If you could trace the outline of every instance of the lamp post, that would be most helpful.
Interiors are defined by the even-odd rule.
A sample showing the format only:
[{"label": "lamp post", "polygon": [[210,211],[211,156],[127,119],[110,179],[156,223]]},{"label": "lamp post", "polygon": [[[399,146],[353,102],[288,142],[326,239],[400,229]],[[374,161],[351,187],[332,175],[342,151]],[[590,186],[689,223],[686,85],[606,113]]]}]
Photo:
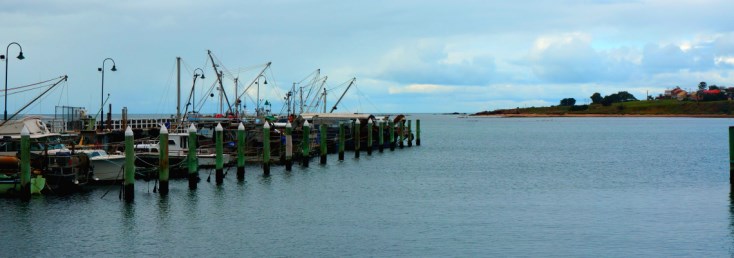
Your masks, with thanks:
[{"label": "lamp post", "polygon": [[263,76],[265,75],[259,74],[261,75],[258,75],[256,83],[258,87],[257,88],[257,97],[256,112],[256,116],[260,116],[260,100],[259,96],[260,90],[259,91],[260,87],[259,81],[260,77],[262,77],[264,78],[264,82],[263,84],[267,85],[267,79]]},{"label": "lamp post", "polygon": [[19,56],[18,54],[17,59],[22,60],[25,58],[23,54],[22,48],[21,45],[15,42],[12,42],[7,46],[6,51],[6,55],[0,55],[0,60],[4,59],[6,59],[5,67],[5,84],[4,99],[5,103],[4,112],[4,121],[8,120],[7,119],[7,98],[8,94],[7,89],[8,81],[8,64],[10,59],[9,55],[7,59],[4,57],[9,54],[9,47],[12,45],[16,45],[19,47],[20,51]]},{"label": "lamp post", "polygon": [[[196,68],[194,71],[192,89],[192,111],[196,112],[195,104],[196,100],[195,95],[195,84],[197,77],[202,78],[200,79],[205,79],[204,73],[203,69],[199,68]],[[202,72],[200,73],[202,74],[197,74],[196,72],[197,70]]]},{"label": "lamp post", "polygon": [[102,91],[101,98],[101,104],[100,128],[101,130],[104,126],[104,69],[106,61],[109,60],[113,63],[113,68],[112,66],[111,71],[117,71],[115,61],[111,58],[105,58],[102,63],[102,67],[97,69],[99,70],[98,71],[102,72],[101,91]]}]

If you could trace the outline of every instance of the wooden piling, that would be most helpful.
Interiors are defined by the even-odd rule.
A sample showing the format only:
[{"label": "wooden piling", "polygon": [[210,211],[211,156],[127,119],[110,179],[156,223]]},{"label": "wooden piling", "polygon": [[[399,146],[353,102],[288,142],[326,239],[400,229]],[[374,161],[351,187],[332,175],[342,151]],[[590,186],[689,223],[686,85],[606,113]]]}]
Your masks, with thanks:
[{"label": "wooden piling", "polygon": [[421,133],[420,126],[420,119],[416,119],[416,146],[420,146],[421,145],[420,134]]},{"label": "wooden piling", "polygon": [[263,175],[265,176],[269,176],[270,174],[270,126],[268,122],[269,121],[265,121],[263,125],[263,140],[262,138],[263,144]]},{"label": "wooden piling", "polygon": [[302,144],[301,142],[303,152],[302,153],[302,164],[305,168],[309,166],[310,154],[310,125],[307,120],[306,120],[303,125],[303,139]]},{"label": "wooden piling", "polygon": [[244,125],[240,122],[238,126],[237,137],[237,178],[240,182],[244,180],[245,172],[245,155],[246,137],[246,133]]},{"label": "wooden piling", "polygon": [[169,133],[165,125],[162,125],[159,132],[159,190],[161,195],[167,195],[169,191],[169,154],[168,145]]},{"label": "wooden piling", "polygon": [[367,156],[372,155],[373,143],[373,124],[372,119],[368,119],[367,124]]},{"label": "wooden piling", "polygon": [[21,200],[25,201],[29,201],[31,196],[31,182],[30,149],[30,132],[28,128],[24,125],[21,131],[20,170],[20,179],[21,183],[20,196]]},{"label": "wooden piling", "polygon": [[384,120],[380,120],[378,123],[378,149],[380,153],[382,153],[384,149]]},{"label": "wooden piling", "polygon": [[408,147],[412,147],[412,141],[413,139],[411,127],[411,120],[407,120],[407,145]]},{"label": "wooden piling", "polygon": [[198,173],[197,147],[197,130],[194,124],[190,124],[192,125],[188,129],[188,151],[187,155],[188,171],[188,177],[189,189],[193,190],[197,189],[197,185],[199,180]]},{"label": "wooden piling", "polygon": [[135,160],[134,143],[134,135],[132,129],[128,126],[125,132],[125,154],[124,177],[124,200],[130,202],[134,200],[135,165],[134,164]]},{"label": "wooden piling", "polygon": [[338,158],[339,162],[344,160],[345,138],[345,131],[344,124],[343,122],[339,122],[339,127],[338,146]]},{"label": "wooden piling", "polygon": [[388,125],[389,127],[389,137],[390,151],[394,151],[396,143],[395,142],[395,126],[393,121],[389,121]]},{"label": "wooden piling", "polygon": [[219,122],[215,128],[215,181],[218,186],[223,183],[224,176],[223,167],[223,128]]},{"label": "wooden piling", "polygon": [[730,126],[729,129],[729,135],[730,165],[730,184],[733,189],[734,187],[734,126]]},{"label": "wooden piling", "polygon": [[285,135],[286,139],[285,161],[286,171],[291,171],[292,167],[293,159],[293,151],[292,130],[292,125],[289,121],[286,125]]},{"label": "wooden piling", "polygon": [[320,126],[320,164],[323,164],[322,165],[327,163],[327,125],[323,122]]},{"label": "wooden piling", "polygon": [[400,134],[399,135],[399,148],[402,149],[404,148],[405,130],[405,120],[401,120],[398,125]]},{"label": "wooden piling", "polygon": [[361,128],[361,123],[359,119],[355,119],[354,126],[354,134],[353,138],[354,144],[355,158],[359,158],[360,157],[361,139],[361,134],[360,132]]}]

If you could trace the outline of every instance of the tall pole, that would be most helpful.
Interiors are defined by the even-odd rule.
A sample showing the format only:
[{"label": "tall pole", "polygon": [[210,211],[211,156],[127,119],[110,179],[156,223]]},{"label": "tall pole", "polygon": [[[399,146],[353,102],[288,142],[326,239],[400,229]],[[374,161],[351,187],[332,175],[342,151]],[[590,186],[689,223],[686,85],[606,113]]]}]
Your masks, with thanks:
[{"label": "tall pole", "polygon": [[103,129],[104,125],[104,72],[105,64],[108,60],[112,62],[113,63],[113,67],[111,69],[113,72],[117,70],[116,67],[115,61],[111,58],[105,58],[102,63],[102,67],[97,70],[102,72],[101,81],[101,106],[100,111],[101,109],[100,118],[100,129]]},{"label": "tall pole", "polygon": [[4,120],[5,121],[7,121],[7,98],[8,94],[7,90],[8,82],[8,66],[10,58],[9,55],[9,47],[12,45],[16,45],[20,48],[20,52],[17,58],[22,61],[24,58],[21,45],[15,42],[12,42],[7,46],[6,51],[5,75],[5,89],[4,93],[5,97]]},{"label": "tall pole", "polygon": [[361,135],[360,133],[361,123],[358,117],[354,123],[354,144],[355,158],[359,158],[360,157],[361,139]]},{"label": "tall pole", "polygon": [[370,155],[372,154],[373,144],[373,124],[372,119],[368,119],[367,123],[367,154]]},{"label": "tall pole", "polygon": [[181,78],[180,63],[181,59],[180,57],[176,57],[177,65],[177,97],[176,114],[177,124],[181,119],[180,101],[181,97]]}]

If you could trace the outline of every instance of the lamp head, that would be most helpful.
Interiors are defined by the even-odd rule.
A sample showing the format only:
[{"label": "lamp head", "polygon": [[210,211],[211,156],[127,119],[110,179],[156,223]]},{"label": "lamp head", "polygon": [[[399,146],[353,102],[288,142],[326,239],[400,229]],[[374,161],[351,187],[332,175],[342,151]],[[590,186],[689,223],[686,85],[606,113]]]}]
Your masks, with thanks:
[{"label": "lamp head", "polygon": [[103,69],[98,67],[98,71],[100,71],[101,73],[102,70]]},{"label": "lamp head", "polygon": [[5,59],[5,55],[0,55],[0,60],[4,60]]},{"label": "lamp head", "polygon": [[25,58],[22,51],[21,51],[17,57],[17,59],[22,60]]},{"label": "lamp head", "polygon": [[202,73],[200,77],[201,79],[205,79],[205,77],[203,73]]},{"label": "lamp head", "polygon": [[117,71],[116,67],[113,63],[113,68],[112,66],[111,71],[114,71],[112,72]]},{"label": "lamp head", "polygon": [[267,79],[265,79],[264,82],[264,84],[268,84]]}]

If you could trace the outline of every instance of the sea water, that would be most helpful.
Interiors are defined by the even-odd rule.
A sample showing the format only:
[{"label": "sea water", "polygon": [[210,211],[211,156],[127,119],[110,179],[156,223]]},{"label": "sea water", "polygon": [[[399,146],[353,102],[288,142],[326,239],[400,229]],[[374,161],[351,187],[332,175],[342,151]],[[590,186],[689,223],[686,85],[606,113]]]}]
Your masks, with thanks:
[{"label": "sea water", "polygon": [[246,181],[238,182],[233,167],[220,187],[206,180],[211,172],[203,169],[197,191],[189,191],[186,180],[170,181],[170,195],[163,197],[153,192],[155,181],[136,180],[134,203],[119,201],[119,186],[86,186],[87,192],[66,196],[35,196],[27,204],[17,199],[0,199],[0,239],[5,257],[56,256],[246,256],[343,257],[347,256],[410,257],[443,256],[475,257],[500,256],[651,257],[718,257],[734,255],[734,210],[728,179],[728,126],[734,124],[733,119],[681,118],[461,118],[451,115],[409,115],[410,120],[421,119],[421,145],[366,155],[364,151],[358,160],[350,151],[342,163],[330,154],[327,165],[319,165],[316,158],[307,169],[296,164],[291,172],[273,166],[270,177],[263,177],[260,166],[247,166]]}]

